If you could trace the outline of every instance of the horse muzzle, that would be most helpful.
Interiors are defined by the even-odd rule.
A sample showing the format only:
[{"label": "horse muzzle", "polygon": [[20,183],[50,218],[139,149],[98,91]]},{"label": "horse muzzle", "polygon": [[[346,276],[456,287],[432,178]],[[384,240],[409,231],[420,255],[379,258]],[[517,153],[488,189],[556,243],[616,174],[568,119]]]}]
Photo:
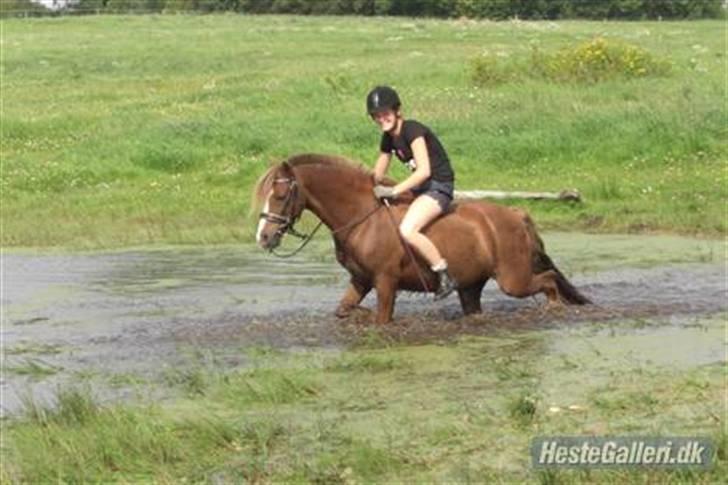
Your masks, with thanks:
[{"label": "horse muzzle", "polygon": [[271,251],[280,245],[281,240],[281,236],[280,232],[273,232],[272,234],[262,233],[258,242],[261,248],[270,252]]}]

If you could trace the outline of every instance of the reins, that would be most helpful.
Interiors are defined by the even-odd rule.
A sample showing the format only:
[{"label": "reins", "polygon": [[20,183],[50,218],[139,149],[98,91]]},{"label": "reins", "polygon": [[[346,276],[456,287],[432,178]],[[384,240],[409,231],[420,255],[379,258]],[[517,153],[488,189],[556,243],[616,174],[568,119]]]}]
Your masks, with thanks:
[{"label": "reins", "polygon": [[399,230],[396,222],[392,213],[389,201],[385,198],[383,201],[390,219],[394,227],[400,241],[408,255],[411,260],[421,284],[425,292],[431,292],[422,273],[420,266],[415,258],[414,254],[410,246],[404,239]]},{"label": "reins", "polygon": [[308,235],[300,233],[291,226],[287,228],[286,232],[296,237],[304,240],[298,248],[293,251],[289,253],[284,254],[276,252],[275,249],[271,249],[271,253],[277,257],[283,259],[292,257],[299,253],[313,238],[316,233],[323,223],[324,222],[320,221],[319,222],[312,232]]},{"label": "reins", "polygon": [[[322,225],[324,221],[319,221],[319,222],[312,232],[308,235],[302,234],[295,230],[292,224],[286,228],[285,232],[304,240],[298,248],[291,252],[284,254],[278,253],[274,250],[271,250],[271,253],[278,257],[283,259],[292,257],[299,253],[313,238],[316,233]],[[361,217],[341,227],[331,231],[332,234],[336,234],[355,227],[363,222],[382,206],[378,204]]]}]

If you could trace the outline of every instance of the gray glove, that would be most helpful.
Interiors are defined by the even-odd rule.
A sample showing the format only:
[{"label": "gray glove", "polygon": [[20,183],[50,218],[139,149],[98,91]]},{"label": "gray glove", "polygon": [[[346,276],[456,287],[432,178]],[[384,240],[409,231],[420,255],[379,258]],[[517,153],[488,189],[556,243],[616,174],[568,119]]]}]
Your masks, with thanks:
[{"label": "gray glove", "polygon": [[385,198],[392,198],[396,197],[396,195],[393,187],[381,185],[376,185],[373,190],[375,196],[380,199]]}]

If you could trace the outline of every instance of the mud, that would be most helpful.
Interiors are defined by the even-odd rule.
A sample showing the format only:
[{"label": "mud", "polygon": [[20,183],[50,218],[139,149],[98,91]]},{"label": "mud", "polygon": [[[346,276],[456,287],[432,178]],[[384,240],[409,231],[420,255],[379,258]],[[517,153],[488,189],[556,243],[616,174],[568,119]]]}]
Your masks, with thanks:
[{"label": "mud", "polygon": [[[484,314],[463,318],[455,296],[438,305],[423,295],[401,294],[398,299],[394,325],[374,327],[365,308],[343,322],[331,315],[347,283],[347,275],[334,261],[326,240],[297,259],[279,260],[253,247],[175,248],[98,253],[48,254],[17,252],[3,254],[2,305],[3,376],[0,385],[3,415],[15,413],[30,394],[37,400],[49,400],[57,386],[70,382],[87,381],[103,399],[118,399],[139,393],[141,382],[145,396],[165,396],[164,376],[208,359],[224,369],[247,365],[246,349],[253,347],[339,349],[354,345],[385,345],[389,342],[417,343],[449,341],[468,335],[496,335],[501,332],[538,329],[558,335],[553,352],[579,352],[579,342],[614,335],[615,328],[622,340],[617,346],[632,345],[636,354],[652,355],[655,360],[688,366],[714,362],[725,355],[725,342],[716,336],[726,321],[726,246],[721,242],[669,237],[638,237],[551,234],[545,237],[550,254],[575,285],[595,301],[596,305],[545,310],[543,297],[519,300],[504,296],[491,281],[483,294]],[[676,360],[666,348],[694,348]],[[370,294],[362,305],[373,309],[376,300]]]}]

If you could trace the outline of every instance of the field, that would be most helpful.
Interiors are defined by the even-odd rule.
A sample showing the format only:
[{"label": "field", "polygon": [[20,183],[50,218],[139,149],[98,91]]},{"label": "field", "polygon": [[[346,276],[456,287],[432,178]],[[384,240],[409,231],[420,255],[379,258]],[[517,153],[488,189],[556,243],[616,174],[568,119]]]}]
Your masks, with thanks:
[{"label": "field", "polygon": [[[725,233],[725,129],[723,24],[719,21],[639,23],[567,22],[490,22],[383,19],[224,16],[160,16],[64,18],[3,21],[2,28],[2,242],[3,246],[99,248],[155,243],[225,243],[251,240],[254,221],[246,215],[250,186],[269,164],[299,152],[337,153],[371,165],[376,155],[379,134],[364,112],[364,95],[374,85],[385,82],[398,87],[404,99],[406,114],[434,127],[454,161],[458,189],[539,190],[579,189],[587,202],[577,205],[525,204],[541,228],[619,232],[672,232],[716,236]],[[519,63],[536,47],[546,53],[573,46],[597,37],[638,46],[672,66],[667,76],[578,84],[532,79],[490,87],[478,87],[471,78],[472,61],[484,54]],[[396,168],[392,174],[399,179],[406,173]]]},{"label": "field", "polygon": [[[725,355],[726,174],[725,25],[720,21],[670,22],[503,22],[385,18],[164,15],[2,20],[2,151],[0,243],[3,249],[2,429],[0,483],[94,482],[149,483],[716,483],[726,476]],[[343,323],[330,315],[348,280],[333,259],[329,235],[321,235],[298,260],[277,261],[252,246],[256,221],[249,213],[250,187],[270,164],[299,152],[337,153],[370,165],[376,157],[379,134],[364,112],[364,97],[372,85],[396,85],[404,98],[405,114],[434,127],[454,161],[458,189],[558,191],[579,188],[584,203],[509,201],[527,208],[541,230],[553,261],[598,305],[546,311],[540,301],[506,298],[491,284],[484,297],[485,314],[462,318],[455,297],[437,306],[418,296],[401,296],[393,326],[368,326],[366,311]],[[713,440],[711,469],[533,470],[528,451],[532,438],[550,435],[605,436],[698,436]],[[637,46],[670,68],[658,75],[583,83],[526,76],[503,83],[476,83],[472,66],[494,58],[505,74],[528,69],[534,50],[551,54],[596,40]],[[400,180],[407,173],[396,165],[391,175]]]}]

